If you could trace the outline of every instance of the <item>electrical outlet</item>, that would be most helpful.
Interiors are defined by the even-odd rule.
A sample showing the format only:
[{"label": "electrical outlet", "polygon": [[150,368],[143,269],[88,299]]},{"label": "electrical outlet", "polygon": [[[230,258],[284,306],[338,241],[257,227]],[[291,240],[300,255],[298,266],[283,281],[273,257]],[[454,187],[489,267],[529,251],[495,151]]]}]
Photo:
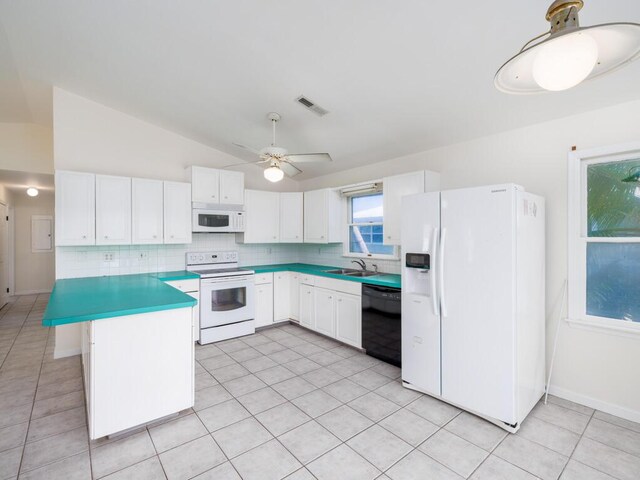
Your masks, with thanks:
[{"label": "electrical outlet", "polygon": [[269,254],[269,256],[272,252],[272,248],[267,248],[267,254]]},{"label": "electrical outlet", "polygon": [[146,261],[148,258],[148,252],[144,251],[140,251],[142,252],[138,252],[138,259],[142,261]]},{"label": "electrical outlet", "polygon": [[114,252],[105,252],[103,255],[103,260],[106,262],[110,262],[114,261]]}]

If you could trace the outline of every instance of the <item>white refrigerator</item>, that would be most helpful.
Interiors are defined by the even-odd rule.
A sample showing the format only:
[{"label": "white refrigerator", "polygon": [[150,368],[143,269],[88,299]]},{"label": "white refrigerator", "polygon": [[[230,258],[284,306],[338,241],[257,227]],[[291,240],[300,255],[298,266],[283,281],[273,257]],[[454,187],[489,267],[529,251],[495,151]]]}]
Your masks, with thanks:
[{"label": "white refrigerator", "polygon": [[526,192],[516,184],[504,184],[411,195],[402,199],[402,378],[404,386],[426,393],[487,419],[511,432],[516,432],[523,420],[543,394],[545,373],[545,218],[544,198]]}]

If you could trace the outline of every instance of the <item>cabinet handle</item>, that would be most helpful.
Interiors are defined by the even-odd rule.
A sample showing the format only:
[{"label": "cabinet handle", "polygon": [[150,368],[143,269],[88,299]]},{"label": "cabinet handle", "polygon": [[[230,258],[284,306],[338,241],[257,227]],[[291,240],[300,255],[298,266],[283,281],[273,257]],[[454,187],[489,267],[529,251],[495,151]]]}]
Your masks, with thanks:
[{"label": "cabinet handle", "polygon": [[88,237],[86,235],[82,235],[82,238],[85,239]]},{"label": "cabinet handle", "polygon": [[320,238],[324,239],[325,238],[323,234]]},{"label": "cabinet handle", "polygon": [[228,196],[223,197],[226,199],[228,199]]},{"label": "cabinet handle", "polygon": [[388,235],[387,238],[390,239],[391,239],[391,235]]},{"label": "cabinet handle", "polygon": [[157,239],[157,235],[153,235],[154,240],[156,237]]},{"label": "cabinet handle", "polygon": [[342,299],[338,299],[338,302],[342,302]]},{"label": "cabinet handle", "polygon": [[327,298],[331,299],[334,297],[330,296]]},{"label": "cabinet handle", "polygon": [[109,237],[106,235],[103,237],[106,239]]}]

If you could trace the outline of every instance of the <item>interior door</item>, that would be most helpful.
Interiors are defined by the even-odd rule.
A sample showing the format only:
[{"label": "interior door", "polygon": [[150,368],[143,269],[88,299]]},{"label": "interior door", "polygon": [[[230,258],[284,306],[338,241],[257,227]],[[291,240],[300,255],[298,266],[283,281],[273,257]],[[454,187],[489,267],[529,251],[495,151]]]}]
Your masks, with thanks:
[{"label": "interior door", "polygon": [[441,236],[440,243],[442,282],[440,286],[442,338],[442,397],[465,408],[510,423],[515,423],[515,353],[514,349],[515,327],[515,188],[512,184],[446,191],[441,192]]},{"label": "interior door", "polygon": [[8,210],[6,205],[0,203],[0,309],[8,302],[8,294],[7,290],[8,286],[8,223],[7,219]]},{"label": "interior door", "polygon": [[437,251],[440,222],[440,192],[434,192],[405,196],[402,202],[402,254],[406,256],[412,253],[428,254],[430,259],[430,269],[407,268],[405,263],[402,270],[402,292],[401,317],[402,327],[401,331],[402,341],[402,379],[422,390],[440,396],[441,381],[440,348],[441,331],[437,285],[437,276],[439,265],[437,258]]}]

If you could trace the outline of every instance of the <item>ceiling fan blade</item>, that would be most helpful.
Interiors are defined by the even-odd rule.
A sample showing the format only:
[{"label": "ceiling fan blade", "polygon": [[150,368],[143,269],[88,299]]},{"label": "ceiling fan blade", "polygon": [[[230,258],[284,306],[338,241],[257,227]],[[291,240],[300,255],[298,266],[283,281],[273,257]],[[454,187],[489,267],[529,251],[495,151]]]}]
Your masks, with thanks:
[{"label": "ceiling fan blade", "polygon": [[257,155],[260,155],[260,153],[258,150],[248,146],[241,144],[233,142],[232,144],[238,147],[242,148],[251,152]]},{"label": "ceiling fan blade", "polygon": [[306,154],[288,154],[286,158],[288,161],[298,163],[323,162],[330,162],[333,160],[328,153],[308,153]]},{"label": "ceiling fan blade", "polygon": [[224,166],[218,168],[225,169],[233,167],[248,165],[256,165],[262,163],[266,163],[263,161],[253,161],[251,162],[245,162],[234,164]]},{"label": "ceiling fan blade", "polygon": [[301,173],[303,172],[295,166],[285,161],[280,161],[280,167],[281,169],[287,176],[292,177]]}]

